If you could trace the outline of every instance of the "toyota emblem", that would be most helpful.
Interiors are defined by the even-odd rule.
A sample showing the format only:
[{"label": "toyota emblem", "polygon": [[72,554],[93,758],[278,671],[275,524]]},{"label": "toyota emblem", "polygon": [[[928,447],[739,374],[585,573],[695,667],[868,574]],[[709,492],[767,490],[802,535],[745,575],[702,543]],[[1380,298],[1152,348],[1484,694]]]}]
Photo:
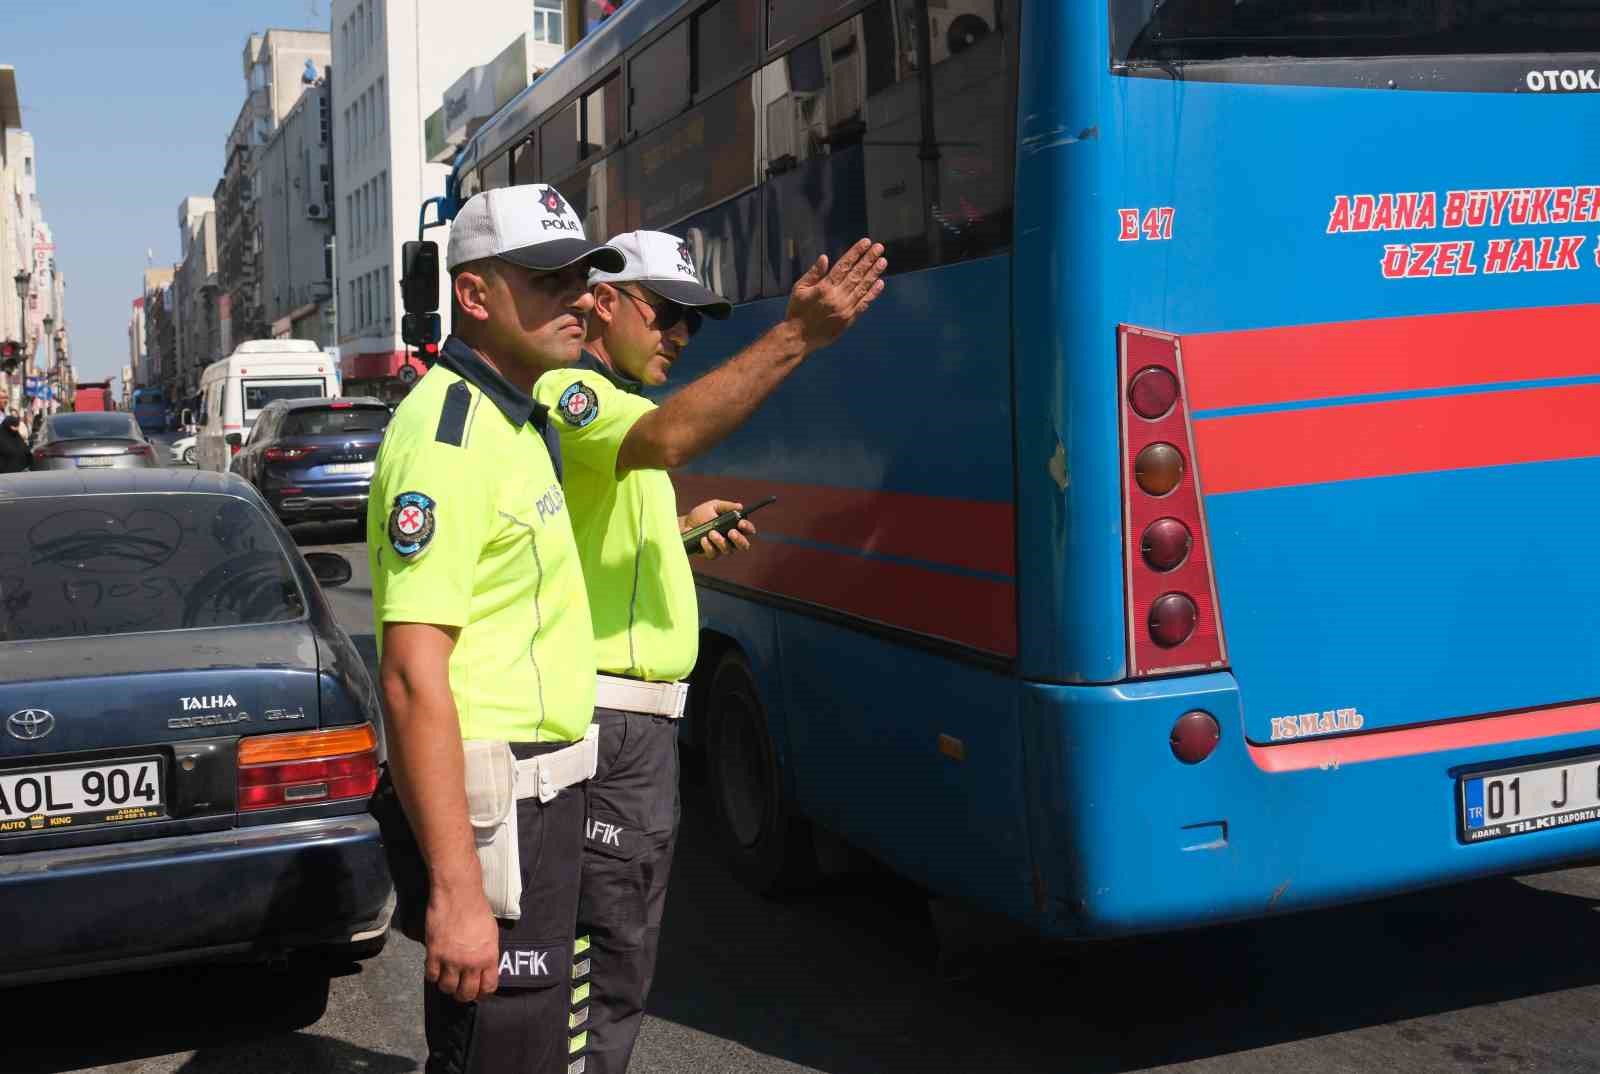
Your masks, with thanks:
[{"label": "toyota emblem", "polygon": [[55,717],[49,711],[40,709],[24,709],[13,713],[6,719],[6,730],[14,738],[29,741],[43,738],[52,731],[55,725]]}]

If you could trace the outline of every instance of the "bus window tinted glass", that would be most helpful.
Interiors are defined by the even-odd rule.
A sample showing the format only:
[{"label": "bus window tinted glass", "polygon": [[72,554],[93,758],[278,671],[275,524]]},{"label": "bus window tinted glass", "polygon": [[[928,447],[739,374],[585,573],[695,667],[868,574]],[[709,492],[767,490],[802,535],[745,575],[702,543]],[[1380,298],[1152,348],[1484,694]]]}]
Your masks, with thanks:
[{"label": "bus window tinted glass", "polygon": [[751,79],[744,79],[634,144],[630,177],[639,200],[639,228],[661,228],[751,187],[755,181],[755,129]]},{"label": "bus window tinted glass", "polygon": [[505,152],[482,168],[481,185],[482,190],[487,191],[506,187],[511,184],[510,171],[510,154]]},{"label": "bus window tinted glass", "polygon": [[696,92],[703,94],[719,88],[732,76],[756,62],[758,49],[758,0],[722,0],[695,18],[695,66]]},{"label": "bus window tinted glass", "polygon": [[370,406],[352,406],[343,408],[321,407],[296,410],[282,415],[281,428],[274,431],[280,436],[323,435],[380,431],[387,427],[391,414],[386,407]]},{"label": "bus window tinted glass", "polygon": [[698,271],[708,287],[730,301],[738,303],[760,297],[760,198],[758,190],[751,192],[691,217],[672,230],[686,239]]},{"label": "bus window tinted glass", "polygon": [[540,177],[537,162],[536,139],[531,136],[511,151],[512,166],[511,182],[515,185],[524,185],[537,181]]},{"label": "bus window tinted glass", "polygon": [[1264,56],[1300,57],[1586,51],[1600,50],[1600,9],[1585,0],[1474,0],[1441,4],[1440,0],[1292,0],[1112,0],[1113,49],[1121,60],[1175,61]]},{"label": "bus window tinted glass", "polygon": [[630,64],[630,129],[636,133],[646,131],[680,112],[688,104],[690,92],[689,25],[685,20],[636,57]]},{"label": "bus window tinted glass", "polygon": [[767,49],[775,49],[794,44],[814,34],[823,27],[836,20],[838,10],[849,6],[851,0],[824,0],[820,3],[805,3],[794,0],[767,0],[768,16]]},{"label": "bus window tinted glass", "polygon": [[[834,254],[864,234],[885,243],[893,270],[901,271],[962,260],[1003,250],[1010,244],[1015,83],[1011,61],[1012,27],[1002,19],[1003,5],[992,0],[968,1],[960,10],[926,6],[926,0],[885,0],[799,46],[761,72],[767,134],[762,162],[768,181],[766,212],[767,291],[780,294],[823,252]],[[931,87],[931,108],[922,109],[923,85]],[[918,32],[921,18],[928,19],[926,38]]]},{"label": "bus window tinted glass", "polygon": [[538,178],[544,181],[550,181],[568,174],[578,163],[580,146],[579,107],[577,102],[573,102],[544,124],[539,137],[543,152],[543,175]]},{"label": "bus window tinted glass", "polygon": [[303,598],[284,553],[264,515],[250,503],[233,497],[185,494],[130,494],[21,500],[6,506],[8,531],[16,537],[0,553],[0,642],[105,635],[276,622],[298,618],[304,613]]},{"label": "bus window tinted glass", "polygon": [[585,140],[584,155],[587,156],[602,152],[617,143],[622,133],[622,98],[620,77],[615,76],[585,96]]}]

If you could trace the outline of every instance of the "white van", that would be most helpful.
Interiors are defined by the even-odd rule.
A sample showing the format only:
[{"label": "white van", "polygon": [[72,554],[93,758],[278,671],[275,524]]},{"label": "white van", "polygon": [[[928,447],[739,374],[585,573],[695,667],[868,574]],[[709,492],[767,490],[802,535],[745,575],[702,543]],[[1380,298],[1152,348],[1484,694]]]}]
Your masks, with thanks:
[{"label": "white van", "polygon": [[200,470],[226,471],[240,444],[247,440],[260,410],[277,399],[337,397],[342,394],[336,360],[312,341],[283,339],[250,341],[240,344],[230,357],[207,366],[200,381],[201,408],[197,418],[196,464]]}]

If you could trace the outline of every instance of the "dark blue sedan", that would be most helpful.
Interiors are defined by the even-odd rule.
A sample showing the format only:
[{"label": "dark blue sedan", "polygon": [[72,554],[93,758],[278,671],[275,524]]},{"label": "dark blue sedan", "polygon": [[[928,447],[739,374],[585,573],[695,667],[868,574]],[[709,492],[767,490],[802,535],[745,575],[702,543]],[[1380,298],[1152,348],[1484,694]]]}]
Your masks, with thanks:
[{"label": "dark blue sedan", "polygon": [[387,406],[376,398],[278,399],[262,409],[247,441],[229,467],[255,485],[281,520],[287,523],[363,519],[378,448],[391,415]]},{"label": "dark blue sedan", "polygon": [[0,482],[0,860],[0,904],[27,909],[26,924],[0,936],[0,985],[229,955],[274,957],[296,949],[330,947],[356,957],[375,953],[385,934],[391,885],[376,824],[367,811],[383,759],[378,701],[360,654],[333,618],[319,585],[349,580],[350,564],[326,552],[303,555],[254,490],[236,476],[173,470],[19,473]]}]

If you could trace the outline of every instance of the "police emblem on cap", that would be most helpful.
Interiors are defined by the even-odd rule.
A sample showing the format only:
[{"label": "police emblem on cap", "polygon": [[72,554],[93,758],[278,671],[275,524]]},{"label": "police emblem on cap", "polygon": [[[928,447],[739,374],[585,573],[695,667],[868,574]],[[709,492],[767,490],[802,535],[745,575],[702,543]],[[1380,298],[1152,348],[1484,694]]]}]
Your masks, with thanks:
[{"label": "police emblem on cap", "polygon": [[540,202],[550,214],[561,214],[565,207],[565,202],[561,195],[552,187],[547,186],[540,191]]},{"label": "police emblem on cap", "polygon": [[564,390],[559,399],[557,408],[563,418],[568,424],[580,428],[587,426],[598,416],[598,397],[592,388],[580,381],[572,384]]},{"label": "police emblem on cap", "polygon": [[392,546],[399,555],[405,558],[415,557],[425,549],[433,537],[435,529],[435,501],[424,493],[408,491],[398,495],[395,499],[388,523],[388,535]]},{"label": "police emblem on cap", "polygon": [[678,247],[678,253],[680,260],[680,268],[688,274],[698,279],[696,268],[691,247],[687,241],[682,241]]}]

